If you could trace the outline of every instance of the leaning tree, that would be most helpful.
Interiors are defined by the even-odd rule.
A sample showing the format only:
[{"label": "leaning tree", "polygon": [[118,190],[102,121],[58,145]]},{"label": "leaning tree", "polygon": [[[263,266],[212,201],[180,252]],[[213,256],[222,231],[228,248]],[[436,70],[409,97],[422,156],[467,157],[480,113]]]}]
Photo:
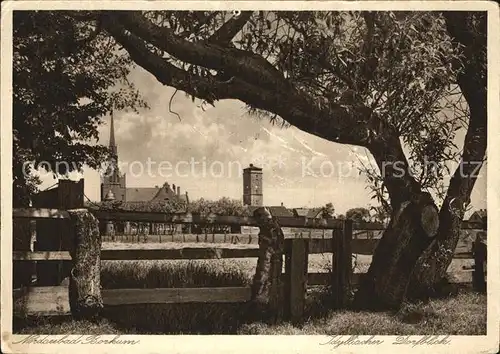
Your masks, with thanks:
[{"label": "leaning tree", "polygon": [[[388,226],[376,250],[367,276],[357,293],[356,302],[365,307],[398,307],[404,298],[409,286],[416,290],[429,288],[445,275],[458,240],[460,224],[480,167],[485,157],[486,137],[486,15],[482,13],[388,12],[298,12],[264,11],[244,12],[235,16],[229,12],[163,11],[159,12],[106,11],[72,13],[74,19],[94,24],[96,30],[108,33],[128,54],[133,61],[155,76],[159,82],[211,104],[224,99],[236,99],[244,102],[252,113],[283,121],[304,131],[338,144],[350,144],[366,148],[376,162],[379,187],[387,192],[392,215]],[[442,165],[455,157],[450,152],[456,133],[462,126],[467,129],[464,145],[440,209],[428,188],[444,176],[440,167],[426,168],[426,161]]]}]

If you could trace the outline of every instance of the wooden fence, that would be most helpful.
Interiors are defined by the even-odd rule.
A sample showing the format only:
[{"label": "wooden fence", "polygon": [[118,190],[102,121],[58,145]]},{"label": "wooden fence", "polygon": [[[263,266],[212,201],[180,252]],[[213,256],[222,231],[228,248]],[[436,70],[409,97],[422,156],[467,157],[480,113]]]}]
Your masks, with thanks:
[{"label": "wooden fence", "polygon": [[[118,305],[154,303],[217,302],[244,302],[262,298],[256,289],[269,292],[264,296],[267,302],[281,308],[272,310],[292,319],[300,319],[302,312],[307,284],[311,285],[333,283],[340,289],[348,289],[351,276],[351,259],[344,250],[348,247],[352,232],[349,221],[332,221],[324,225],[317,225],[315,221],[298,218],[277,218],[279,225],[291,226],[332,228],[336,234],[334,238],[329,240],[315,239],[310,240],[294,239],[283,240],[282,245],[262,242],[260,248],[238,249],[225,247],[209,248],[100,250],[100,235],[92,232],[92,228],[88,226],[76,225],[82,214],[92,215],[84,210],[70,211],[55,209],[31,208],[14,210],[14,218],[26,218],[40,220],[57,220],[72,223],[81,230],[73,230],[70,235],[73,239],[71,249],[61,250],[14,251],[12,259],[16,262],[69,263],[69,273],[60,268],[55,268],[50,271],[59,273],[57,277],[52,277],[54,284],[42,287],[25,286],[15,291],[15,299],[22,304],[23,312],[49,315],[70,313],[74,314],[86,312],[84,301],[76,301],[90,295],[99,298],[97,307]],[[87,269],[89,264],[98,264],[102,260],[142,260],[187,259],[256,258],[263,259],[270,249],[280,257],[285,256],[285,272],[281,275],[281,265],[277,276],[269,278],[261,275],[260,280],[270,284],[250,287],[140,289],[103,289],[101,294],[96,293],[94,285],[94,294],[85,294],[87,287],[74,281],[74,277],[82,278],[83,274],[74,275],[74,269]],[[259,220],[255,217],[232,217],[218,216],[214,219],[197,219],[196,224],[215,223],[251,225],[259,225],[264,236],[276,231],[272,226],[276,219]],[[307,274],[307,256],[312,253],[333,252],[334,270],[331,274]],[[181,223],[193,222],[189,215],[170,215],[150,213],[148,217],[144,214],[127,213],[126,219],[148,219],[155,222],[159,218],[172,218]],[[125,217],[122,213],[106,212],[96,212],[95,216],[104,221],[112,219],[116,220]],[[88,259],[92,254],[90,245],[94,240],[98,241],[99,250],[90,263]],[[345,301],[342,295],[333,300],[340,308]],[[90,283],[100,276],[94,274],[92,279],[84,280]],[[264,271],[275,272],[277,269]],[[272,264],[276,259],[270,259]],[[281,299],[272,299],[273,296]],[[79,213],[80,217],[74,218]]]},{"label": "wooden fence", "polygon": [[[348,220],[330,220],[320,223],[314,219],[283,217],[263,221],[257,217],[216,216],[211,218],[194,218],[190,214],[174,215],[150,213],[94,211],[93,215],[84,209],[68,210],[36,208],[14,210],[14,219],[35,219],[37,223],[45,220],[59,221],[67,225],[65,237],[72,242],[59,242],[60,247],[54,250],[14,251],[12,260],[23,263],[36,262],[40,264],[62,264],[62,267],[42,268],[45,272],[52,271],[49,275],[42,276],[43,282],[33,286],[26,284],[14,292],[14,300],[21,304],[23,312],[27,314],[50,315],[71,314],[79,317],[83,313],[96,313],[103,306],[162,303],[181,303],[202,302],[207,303],[260,301],[259,289],[268,289],[264,297],[267,309],[293,321],[300,321],[303,315],[307,286],[328,285],[332,287],[332,304],[338,308],[345,306],[351,290],[359,281],[360,274],[352,271],[352,254],[372,254],[378,239],[352,239],[353,224]],[[284,260],[285,270],[282,274],[282,265],[279,261],[274,268],[266,271],[270,274],[268,287],[254,283],[259,279],[258,268],[252,287],[177,288],[143,289],[103,289],[93,286],[93,293],[88,293],[88,283],[99,283],[99,273],[82,280],[84,274],[74,275],[74,269],[88,269],[88,256],[94,257],[89,264],[100,264],[100,260],[138,260],[256,258],[263,259],[270,249]],[[262,241],[258,248],[235,249],[227,247],[163,249],[132,249],[112,250],[100,249],[100,233],[92,232],[92,228],[81,224],[82,214],[103,222],[123,219],[156,222],[160,220],[174,220],[178,223],[215,223],[260,226],[263,241],[268,236],[271,241],[276,239],[268,222],[273,222],[280,227],[291,227],[332,229],[332,238],[284,239],[281,245]],[[308,254],[332,253],[332,273],[308,273]],[[484,275],[478,264],[484,264],[485,254],[476,262],[475,277],[478,286],[484,286]],[[474,256],[469,252],[458,252],[455,258],[470,258]],[[96,303],[80,301],[89,297],[97,298]],[[373,223],[355,227],[377,228]],[[267,259],[272,267],[277,258]],[[91,253],[92,247],[97,248],[98,252]],[[90,312],[86,307],[95,308]]]},{"label": "wooden fence", "polygon": [[[213,215],[206,217],[189,214],[171,214],[144,212],[121,212],[83,209],[83,180],[78,182],[60,181],[58,187],[40,194],[34,201],[36,208],[14,209],[14,225],[31,225],[27,227],[15,229],[13,254],[14,266],[14,301],[21,306],[24,314],[57,315],[70,313],[75,317],[93,317],[99,314],[103,306],[161,303],[222,302],[251,302],[257,311],[298,321],[302,318],[307,286],[316,285],[330,285],[332,289],[332,305],[338,308],[344,307],[352,287],[359,281],[360,274],[353,274],[352,254],[372,255],[379,239],[353,239],[353,228],[360,230],[383,230],[383,225],[372,223],[361,223],[353,225],[350,220],[322,219],[309,219],[305,217],[272,217],[265,208],[258,209],[253,216],[225,216]],[[129,289],[100,289],[100,260],[110,260],[221,259],[222,258],[258,258],[252,287]],[[101,249],[102,236],[99,231],[103,225],[115,221],[129,221],[149,223],[248,226],[258,227],[260,231],[258,248],[237,249],[226,247],[163,249],[139,249],[111,250]],[[308,273],[308,254],[332,253],[332,273]],[[325,230],[333,234],[328,238],[284,239],[281,227]],[[487,251],[478,243],[475,249],[476,261],[473,279],[477,289],[484,289],[484,263]],[[458,249],[455,258],[472,258],[474,254],[464,249]],[[37,283],[33,285],[27,277],[35,261]],[[33,219],[35,220],[36,240],[32,251],[30,244]],[[462,227],[469,229],[482,229],[484,225],[464,222]],[[285,270],[283,274],[283,257]]]}]

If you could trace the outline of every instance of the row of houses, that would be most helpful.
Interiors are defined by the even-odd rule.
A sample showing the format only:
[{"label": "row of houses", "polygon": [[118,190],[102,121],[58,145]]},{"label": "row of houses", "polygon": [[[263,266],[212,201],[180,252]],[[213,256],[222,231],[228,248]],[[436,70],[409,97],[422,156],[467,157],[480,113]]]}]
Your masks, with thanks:
[{"label": "row of houses", "polygon": [[[318,218],[322,218],[322,208],[287,208],[283,205],[279,206],[266,206],[266,207],[274,217],[297,217]],[[246,209],[249,216],[260,206],[247,206]]]},{"label": "row of houses", "polygon": [[[221,225],[214,225],[208,226],[209,230],[200,225],[175,225],[148,223],[122,222],[114,222],[101,225],[101,230],[105,235],[118,234],[169,234],[173,233],[175,234],[184,233],[188,234],[195,233],[195,234],[207,232],[214,233],[221,233],[225,232],[232,233],[258,233],[258,228],[252,227],[229,226]],[[296,208],[290,209],[282,206],[265,206],[274,217],[297,217],[318,218],[322,218],[322,208]],[[245,206],[243,216],[251,216],[259,206]]]}]

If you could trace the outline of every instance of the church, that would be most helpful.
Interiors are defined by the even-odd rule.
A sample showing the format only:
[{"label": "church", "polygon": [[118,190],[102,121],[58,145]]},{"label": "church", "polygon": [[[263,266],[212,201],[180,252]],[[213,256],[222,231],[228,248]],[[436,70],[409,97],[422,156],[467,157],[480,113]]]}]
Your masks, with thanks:
[{"label": "church", "polygon": [[113,114],[111,114],[110,130],[109,147],[112,153],[116,156],[116,160],[112,159],[109,164],[105,175],[101,181],[100,200],[105,201],[112,200],[126,202],[159,202],[176,199],[183,201],[189,205],[189,200],[188,193],[181,194],[180,186],[172,185],[166,182],[161,186],[137,188],[131,187],[127,187],[126,182],[126,175],[121,173],[117,165],[118,157],[118,153],[117,146],[115,141],[114,122]]}]

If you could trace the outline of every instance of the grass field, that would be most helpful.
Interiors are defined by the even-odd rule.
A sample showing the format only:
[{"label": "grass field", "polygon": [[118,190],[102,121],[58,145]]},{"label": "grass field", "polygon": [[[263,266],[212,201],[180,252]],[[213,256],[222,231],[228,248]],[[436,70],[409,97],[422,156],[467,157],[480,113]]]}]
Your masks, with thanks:
[{"label": "grass field", "polygon": [[[308,291],[305,324],[298,326],[283,324],[272,326],[251,322],[247,304],[173,304],[131,305],[105,308],[102,319],[99,323],[76,322],[68,318],[17,318],[14,322],[14,333],[81,334],[113,334],[117,333],[156,334],[381,334],[484,334],[486,329],[486,296],[473,293],[467,288],[461,289],[458,296],[437,300],[424,304],[407,304],[397,313],[334,312],[330,310],[326,287],[313,287]],[[249,285],[254,274],[257,258],[239,259],[197,260],[133,261],[102,261],[101,280],[103,288],[132,288],[234,286]],[[185,244],[167,242],[159,244],[115,243],[103,243],[103,249],[147,248],[209,247],[214,245],[201,243]],[[315,254],[309,256],[309,272],[326,272],[330,267],[332,254]],[[359,255],[355,262],[355,272],[367,272],[372,257]],[[450,267],[449,272],[456,277],[460,277],[462,265],[472,264],[472,260],[456,259]],[[229,247],[240,248],[255,247],[255,245],[235,244]]]},{"label": "grass field", "polygon": [[329,311],[324,317],[311,319],[302,326],[293,326],[289,324],[285,324],[270,326],[259,323],[255,323],[242,326],[239,330],[239,334],[284,335],[408,335],[446,335],[486,335],[486,296],[472,293],[464,289],[457,296],[445,299],[433,300],[425,304],[406,304],[396,313],[380,312],[382,313],[344,311],[338,312]]}]

